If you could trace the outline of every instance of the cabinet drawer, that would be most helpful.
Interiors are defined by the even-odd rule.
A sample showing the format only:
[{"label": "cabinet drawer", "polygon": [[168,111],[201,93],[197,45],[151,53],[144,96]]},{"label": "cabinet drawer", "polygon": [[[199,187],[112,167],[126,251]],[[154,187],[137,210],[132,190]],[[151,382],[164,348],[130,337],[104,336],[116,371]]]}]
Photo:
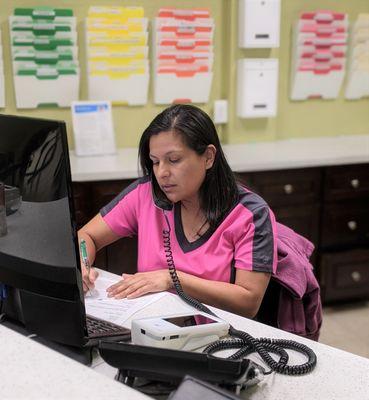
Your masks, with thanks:
[{"label": "cabinet drawer", "polygon": [[335,300],[340,300],[358,298],[369,298],[369,249],[358,249],[345,252],[335,253],[329,253],[323,254],[321,258],[320,279],[322,290],[323,300],[327,302]]},{"label": "cabinet drawer", "polygon": [[82,227],[92,217],[91,210],[91,206],[89,200],[89,194],[90,186],[85,183],[73,183],[72,190],[73,188],[73,201],[74,205],[76,222],[78,228]]},{"label": "cabinet drawer", "polygon": [[303,205],[299,206],[292,206],[280,208],[273,208],[277,221],[289,227],[312,242],[316,248],[318,244],[319,218],[319,205]]},{"label": "cabinet drawer", "polygon": [[326,206],[323,213],[322,224],[321,246],[324,248],[328,247],[344,245],[364,245],[369,244],[369,208],[366,204],[364,207],[361,203],[354,203],[345,201],[335,204],[330,204]]},{"label": "cabinet drawer", "polygon": [[259,172],[249,175],[251,188],[263,197],[271,207],[282,206],[293,204],[313,203],[319,199],[321,188],[321,173],[320,169],[306,169],[302,170],[283,170],[277,171]]},{"label": "cabinet drawer", "polygon": [[369,196],[369,164],[361,164],[357,165],[343,166],[330,167],[326,169],[325,182],[325,200],[332,201],[340,199],[349,199]]}]

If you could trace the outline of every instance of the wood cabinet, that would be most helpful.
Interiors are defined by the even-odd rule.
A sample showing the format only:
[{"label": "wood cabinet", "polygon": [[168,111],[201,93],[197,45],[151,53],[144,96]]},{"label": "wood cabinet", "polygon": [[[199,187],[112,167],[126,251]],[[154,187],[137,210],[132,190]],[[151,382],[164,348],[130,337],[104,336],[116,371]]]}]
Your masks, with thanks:
[{"label": "wood cabinet", "polygon": [[252,190],[262,196],[267,202],[273,211],[278,221],[290,227],[300,234],[308,238],[316,246],[318,242],[320,205],[319,200],[321,196],[322,184],[322,175],[320,169],[296,169],[294,170],[285,170],[256,172],[249,174],[241,174],[242,181],[246,183]]},{"label": "wood cabinet", "polygon": [[[290,227],[313,242],[315,249],[311,260],[315,268],[322,290],[322,300],[327,302],[357,298],[369,298],[369,164],[351,165],[243,173],[237,174],[239,180],[266,200],[274,212],[278,221]],[[134,180],[118,180],[73,183],[77,223],[80,227],[93,216],[106,204],[129,185]],[[96,261],[96,265],[118,274],[135,271],[137,260],[137,240],[129,238],[125,238],[100,251]]]},{"label": "wood cabinet", "polygon": [[369,297],[369,248],[353,249],[347,251],[325,252],[321,253],[320,268],[321,272],[320,277],[320,283],[322,290],[323,299],[327,302],[332,302],[338,300],[346,300]]},{"label": "wood cabinet", "polygon": [[369,164],[350,165],[324,168],[324,187],[321,222],[321,233],[319,255],[319,280],[321,285],[323,298],[325,302],[340,300],[346,300],[358,298],[369,298]]}]

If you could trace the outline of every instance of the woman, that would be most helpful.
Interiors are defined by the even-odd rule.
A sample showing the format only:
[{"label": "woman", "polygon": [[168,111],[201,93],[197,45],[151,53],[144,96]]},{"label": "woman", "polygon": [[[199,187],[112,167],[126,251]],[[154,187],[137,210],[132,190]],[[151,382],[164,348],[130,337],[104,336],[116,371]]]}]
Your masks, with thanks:
[{"label": "woman", "polygon": [[[190,105],[173,105],[155,117],[142,136],[139,145],[139,157],[144,176],[130,185],[79,231],[79,240],[85,239],[91,265],[98,250],[122,237],[138,235],[138,272],[134,274],[123,274],[123,280],[108,288],[108,296],[116,298],[135,298],[148,293],[169,290],[173,285],[168,269],[163,240],[163,230],[170,230],[171,250],[183,290],[189,295],[204,303],[251,318],[257,314],[271,275],[276,269],[276,252],[275,219],[267,205],[260,197],[237,184],[223,153],[214,125],[208,115],[198,108]],[[84,289],[93,288],[97,273],[93,270],[88,273],[83,267]]]}]

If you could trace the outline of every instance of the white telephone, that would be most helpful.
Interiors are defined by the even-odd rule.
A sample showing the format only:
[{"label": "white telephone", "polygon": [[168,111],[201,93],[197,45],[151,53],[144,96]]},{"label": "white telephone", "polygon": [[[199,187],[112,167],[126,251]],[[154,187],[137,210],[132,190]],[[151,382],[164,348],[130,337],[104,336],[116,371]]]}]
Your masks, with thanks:
[{"label": "white telephone", "polygon": [[196,314],[192,313],[178,314],[165,316],[136,319],[132,320],[131,332],[132,338],[132,342],[135,344],[173,349],[193,350],[211,343],[228,334],[229,324],[225,321],[218,318],[202,312],[196,312]]}]

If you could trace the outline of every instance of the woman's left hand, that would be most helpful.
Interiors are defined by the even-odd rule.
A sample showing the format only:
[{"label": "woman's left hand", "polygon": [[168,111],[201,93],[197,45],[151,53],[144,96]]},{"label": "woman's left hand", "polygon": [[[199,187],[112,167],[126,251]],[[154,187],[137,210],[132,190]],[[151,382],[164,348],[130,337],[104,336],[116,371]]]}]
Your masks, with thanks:
[{"label": "woman's left hand", "polygon": [[111,286],[107,289],[108,297],[113,297],[117,299],[121,299],[126,298],[131,299],[139,297],[148,293],[165,291],[172,288],[172,283],[168,269],[159,270],[132,274],[122,274],[123,280]]}]

